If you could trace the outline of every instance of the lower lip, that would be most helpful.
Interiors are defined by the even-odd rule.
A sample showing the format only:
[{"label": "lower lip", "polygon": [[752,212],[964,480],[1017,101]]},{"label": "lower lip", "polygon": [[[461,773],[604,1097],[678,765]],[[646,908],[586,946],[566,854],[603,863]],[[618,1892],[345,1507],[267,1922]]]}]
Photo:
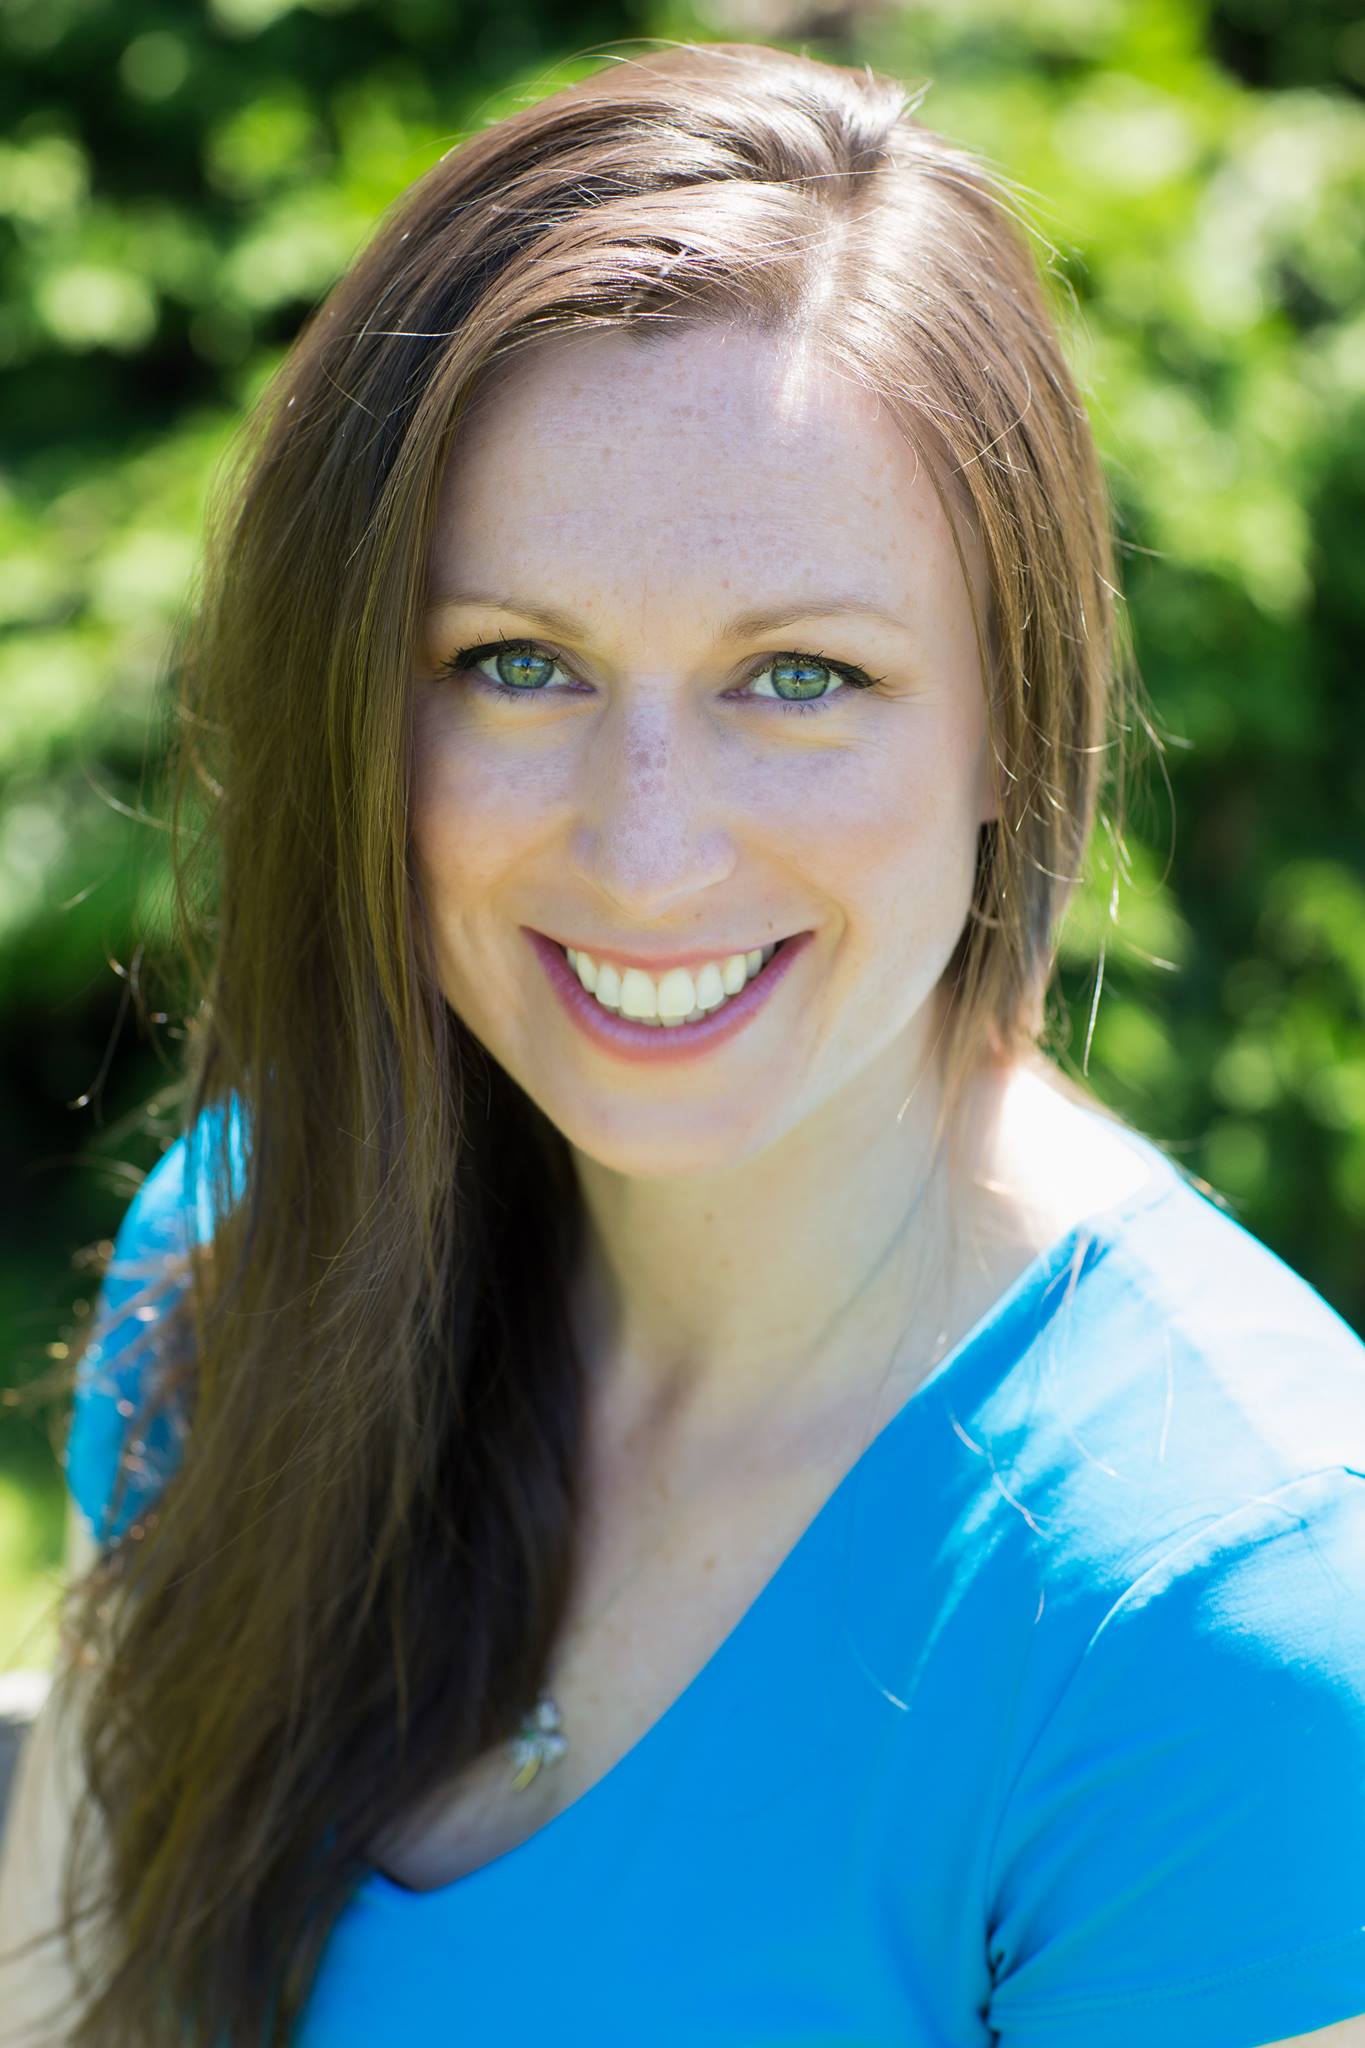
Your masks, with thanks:
[{"label": "lower lip", "polygon": [[536,931],[524,927],[547,972],[549,980],[570,1018],[597,1046],[623,1060],[641,1063],[667,1063],[699,1058],[734,1038],[768,1003],[814,932],[808,930],[787,939],[755,977],[717,1010],[691,1024],[652,1026],[635,1022],[608,1011],[586,992],[559,945]]}]

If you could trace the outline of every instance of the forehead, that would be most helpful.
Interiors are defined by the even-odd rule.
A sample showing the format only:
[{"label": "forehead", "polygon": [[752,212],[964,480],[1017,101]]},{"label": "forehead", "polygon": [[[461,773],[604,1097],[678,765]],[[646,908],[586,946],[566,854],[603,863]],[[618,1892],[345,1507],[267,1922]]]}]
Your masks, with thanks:
[{"label": "forehead", "polygon": [[667,330],[644,345],[630,332],[600,330],[543,339],[499,367],[462,422],[442,484],[431,572],[506,580],[509,567],[571,580],[577,563],[614,561],[622,577],[683,584],[697,574],[790,583],[808,571],[825,585],[841,571],[893,611],[912,602],[925,576],[941,575],[953,544],[925,462],[885,404],[817,349],[750,328]]}]

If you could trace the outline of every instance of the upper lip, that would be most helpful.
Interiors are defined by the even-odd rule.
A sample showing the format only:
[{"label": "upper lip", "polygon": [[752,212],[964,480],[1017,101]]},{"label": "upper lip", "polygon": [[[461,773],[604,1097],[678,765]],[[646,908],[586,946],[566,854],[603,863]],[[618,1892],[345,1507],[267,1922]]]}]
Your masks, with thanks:
[{"label": "upper lip", "polygon": [[[600,945],[563,939],[551,934],[541,934],[552,938],[554,943],[577,952],[586,952],[594,961],[605,960],[622,965],[635,967],[656,975],[678,967],[690,968],[711,961],[721,961],[733,955],[761,949],[768,945],[780,944],[782,940],[763,940],[757,947],[725,946],[692,949],[665,955],[651,955],[609,944]],[[784,934],[784,939],[796,934]]]}]

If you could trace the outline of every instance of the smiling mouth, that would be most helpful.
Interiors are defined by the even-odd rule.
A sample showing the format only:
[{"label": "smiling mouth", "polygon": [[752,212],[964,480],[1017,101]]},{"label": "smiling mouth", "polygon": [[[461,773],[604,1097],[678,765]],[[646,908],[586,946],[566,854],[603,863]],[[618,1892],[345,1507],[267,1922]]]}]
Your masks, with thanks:
[{"label": "smiling mouth", "polygon": [[578,965],[580,954],[557,941],[552,941],[579,986],[597,1008],[628,1023],[666,1031],[694,1025],[719,1014],[765,973],[772,961],[797,933],[748,952],[719,956],[693,969],[672,968],[661,973],[619,967],[606,956],[600,962],[588,955],[592,963],[586,981]]},{"label": "smiling mouth", "polygon": [[[755,947],[720,949],[708,955],[694,948],[696,964],[686,970],[695,974],[704,962],[710,960],[718,964],[730,957],[744,957],[747,953],[759,951],[769,955],[796,938],[803,936],[803,932],[793,932],[776,941],[766,941]],[[622,971],[635,964],[624,958],[614,955],[607,949],[600,950],[591,946],[573,948],[549,934],[542,933],[567,959],[571,953],[586,953],[597,963],[610,963]],[[665,966],[660,968],[646,967],[640,969],[657,981],[674,969]]]}]

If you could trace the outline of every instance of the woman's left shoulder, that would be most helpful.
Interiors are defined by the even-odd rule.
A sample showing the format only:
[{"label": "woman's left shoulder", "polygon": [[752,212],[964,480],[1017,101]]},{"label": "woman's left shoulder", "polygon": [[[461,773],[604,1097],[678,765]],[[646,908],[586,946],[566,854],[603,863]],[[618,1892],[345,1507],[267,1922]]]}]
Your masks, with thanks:
[{"label": "woman's left shoulder", "polygon": [[[1053,1133],[1039,1176],[1070,1192],[1070,1209],[1057,1212],[1046,1284],[1038,1291],[1035,1346],[1028,1369],[1007,1390],[1007,1407],[1028,1429],[1027,1466],[1035,1462],[1096,1510],[1111,1510],[1130,1539],[1178,1527],[1193,1503],[1214,1514],[1329,1467],[1365,1471],[1365,1343],[1311,1284],[1156,1143],[1099,1113],[1043,1103],[1032,1109],[1036,1142]],[[1093,1460],[1121,1477],[1098,1487]]]},{"label": "woman's left shoulder", "polygon": [[991,1897],[992,2023],[1002,2041],[1143,2043],[1159,2030],[1170,2041],[1288,2041],[1360,2009],[1365,1978],[1361,1839],[1365,1816],[1365,1476],[1339,1465],[1293,1479],[1184,1534],[1127,1584],[1089,1632],[1018,1771],[996,1831]]},{"label": "woman's left shoulder", "polygon": [[1036,1160],[1043,1242],[1059,1239],[1074,1229],[1095,1241],[1128,1275],[1130,1291],[1192,1342],[1236,1343],[1262,1351],[1268,1343],[1323,1350],[1338,1357],[1348,1370],[1365,1375],[1365,1344],[1313,1285],[1239,1217],[1233,1204],[1156,1141],[1073,1095],[1034,1075],[1010,1090],[1009,1107],[1015,1157]]}]

